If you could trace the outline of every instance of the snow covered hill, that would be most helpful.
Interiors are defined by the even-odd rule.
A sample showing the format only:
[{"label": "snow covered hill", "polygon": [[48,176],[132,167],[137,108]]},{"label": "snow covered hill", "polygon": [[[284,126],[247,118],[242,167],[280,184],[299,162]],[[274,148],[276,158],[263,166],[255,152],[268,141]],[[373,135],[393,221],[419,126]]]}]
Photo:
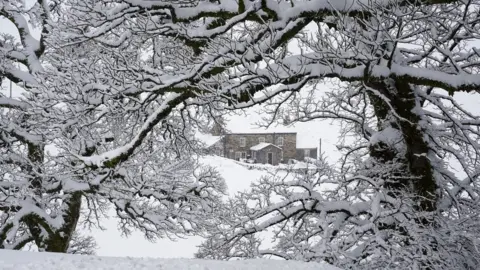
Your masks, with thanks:
[{"label": "snow covered hill", "polygon": [[14,251],[0,250],[0,269],[5,270],[35,270],[39,269],[44,270],[108,270],[169,270],[223,270],[227,269],[240,270],[339,270],[339,268],[324,264],[308,263],[290,261],[268,260],[224,261],[219,261],[188,259],[152,259],[130,258],[103,257],[46,253],[42,253],[19,251]]}]

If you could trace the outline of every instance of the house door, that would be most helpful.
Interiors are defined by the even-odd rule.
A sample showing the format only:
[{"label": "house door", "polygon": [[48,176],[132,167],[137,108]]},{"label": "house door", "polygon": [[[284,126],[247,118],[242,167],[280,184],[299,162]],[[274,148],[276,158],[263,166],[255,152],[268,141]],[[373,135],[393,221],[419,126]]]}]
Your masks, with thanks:
[{"label": "house door", "polygon": [[273,154],[272,152],[268,152],[267,155],[267,162],[268,164],[272,164],[273,166]]}]

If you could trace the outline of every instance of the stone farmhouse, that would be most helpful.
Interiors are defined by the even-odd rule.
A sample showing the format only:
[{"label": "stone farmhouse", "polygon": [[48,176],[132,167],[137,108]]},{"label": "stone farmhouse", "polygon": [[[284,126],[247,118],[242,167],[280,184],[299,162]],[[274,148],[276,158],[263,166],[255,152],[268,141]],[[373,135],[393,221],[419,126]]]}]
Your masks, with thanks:
[{"label": "stone farmhouse", "polygon": [[277,165],[281,163],[287,163],[291,160],[297,160],[302,161],[307,157],[317,159],[317,148],[297,148],[297,133],[292,132],[286,133],[228,133],[221,136],[217,136],[215,141],[209,145],[209,151],[219,156],[237,160],[246,159],[256,163]]}]

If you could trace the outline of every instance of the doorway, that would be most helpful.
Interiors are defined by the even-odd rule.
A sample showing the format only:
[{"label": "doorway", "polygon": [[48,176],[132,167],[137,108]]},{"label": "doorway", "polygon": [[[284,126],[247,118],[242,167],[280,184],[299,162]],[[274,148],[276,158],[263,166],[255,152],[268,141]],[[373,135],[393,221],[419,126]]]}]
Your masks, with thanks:
[{"label": "doorway", "polygon": [[267,155],[267,163],[273,165],[273,154],[272,152],[268,152]]}]

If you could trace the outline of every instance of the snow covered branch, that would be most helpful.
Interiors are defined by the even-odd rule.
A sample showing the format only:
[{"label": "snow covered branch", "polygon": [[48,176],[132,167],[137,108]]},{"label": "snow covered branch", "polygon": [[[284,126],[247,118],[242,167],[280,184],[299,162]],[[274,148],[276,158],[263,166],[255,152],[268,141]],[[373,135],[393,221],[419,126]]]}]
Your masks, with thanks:
[{"label": "snow covered branch", "polygon": [[[479,255],[473,250],[458,252],[454,243],[466,235],[478,238],[478,198],[480,138],[478,116],[464,108],[456,99],[458,92],[465,91],[474,97],[480,88],[480,53],[473,42],[480,38],[479,1],[432,0],[428,1],[393,0],[297,1],[141,1],[66,0],[56,4],[54,13],[46,1],[38,1],[29,9],[17,1],[2,1],[0,14],[16,27],[20,40],[8,35],[0,36],[0,76],[25,87],[26,95],[20,100],[0,96],[0,176],[0,240],[3,248],[20,248],[28,242],[50,251],[67,252],[85,199],[89,208],[92,202],[109,202],[120,218],[123,232],[139,229],[152,239],[210,232],[210,237],[198,256],[222,258],[272,255],[287,259],[324,260],[346,268],[447,268],[472,263],[467,258]],[[329,119],[341,122],[343,139],[338,147],[344,156],[336,167],[319,161],[317,174],[266,178],[226,205],[219,203],[224,187],[221,177],[212,169],[200,168],[196,160],[201,147],[192,136],[219,114],[260,104],[266,114],[267,126],[281,119],[290,122]],[[259,236],[270,229],[274,236],[273,247],[262,247]],[[317,88],[325,80],[339,83],[340,87],[331,91]],[[30,26],[38,26],[41,33],[39,41],[34,36]],[[459,165],[455,174],[450,160]],[[445,254],[455,254],[442,261]],[[462,234],[452,231],[456,226]]]}]

